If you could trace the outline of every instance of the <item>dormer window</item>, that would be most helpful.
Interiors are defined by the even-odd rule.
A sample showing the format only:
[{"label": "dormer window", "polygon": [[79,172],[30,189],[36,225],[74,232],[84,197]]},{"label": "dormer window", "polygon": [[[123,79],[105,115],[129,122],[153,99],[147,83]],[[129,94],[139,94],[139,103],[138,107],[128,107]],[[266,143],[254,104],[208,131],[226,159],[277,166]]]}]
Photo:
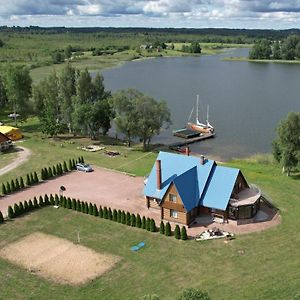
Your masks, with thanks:
[{"label": "dormer window", "polygon": [[169,194],[169,201],[172,202],[176,203],[177,201],[177,196],[173,194]]}]

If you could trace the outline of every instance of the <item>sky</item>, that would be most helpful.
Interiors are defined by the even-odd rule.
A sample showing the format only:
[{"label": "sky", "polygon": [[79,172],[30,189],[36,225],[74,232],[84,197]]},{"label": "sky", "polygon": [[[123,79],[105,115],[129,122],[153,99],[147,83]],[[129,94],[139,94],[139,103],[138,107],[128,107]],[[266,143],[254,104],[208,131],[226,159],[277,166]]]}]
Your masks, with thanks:
[{"label": "sky", "polygon": [[168,27],[183,28],[232,28],[277,29],[300,28],[300,0],[275,1],[269,0],[0,0],[0,26],[31,26],[54,27],[58,26],[73,27],[154,27],[163,28]]}]

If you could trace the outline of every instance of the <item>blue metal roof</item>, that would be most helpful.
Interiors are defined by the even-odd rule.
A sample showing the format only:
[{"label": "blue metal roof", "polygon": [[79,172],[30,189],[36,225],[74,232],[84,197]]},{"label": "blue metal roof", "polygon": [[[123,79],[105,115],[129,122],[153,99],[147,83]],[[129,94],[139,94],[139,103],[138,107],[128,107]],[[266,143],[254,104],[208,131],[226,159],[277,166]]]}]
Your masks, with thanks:
[{"label": "blue metal roof", "polygon": [[201,205],[208,207],[222,210],[226,209],[233,188],[238,174],[240,170],[232,168],[217,166],[214,160],[205,160],[204,166],[200,164],[200,159],[197,157],[183,155],[164,152],[159,152],[157,159],[161,161],[162,183],[160,191],[156,188],[156,165],[153,166],[144,189],[144,195],[162,200],[166,192],[172,182],[174,183],[179,194],[187,211],[189,211],[195,207]]}]

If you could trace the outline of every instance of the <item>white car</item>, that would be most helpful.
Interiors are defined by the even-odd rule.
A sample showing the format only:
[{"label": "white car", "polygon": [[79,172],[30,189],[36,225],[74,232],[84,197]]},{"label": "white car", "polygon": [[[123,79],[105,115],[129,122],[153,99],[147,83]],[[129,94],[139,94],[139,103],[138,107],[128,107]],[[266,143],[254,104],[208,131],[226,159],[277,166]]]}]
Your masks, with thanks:
[{"label": "white car", "polygon": [[88,172],[92,172],[93,171],[92,167],[88,164],[81,163],[77,163],[76,165],[76,169],[80,171]]}]

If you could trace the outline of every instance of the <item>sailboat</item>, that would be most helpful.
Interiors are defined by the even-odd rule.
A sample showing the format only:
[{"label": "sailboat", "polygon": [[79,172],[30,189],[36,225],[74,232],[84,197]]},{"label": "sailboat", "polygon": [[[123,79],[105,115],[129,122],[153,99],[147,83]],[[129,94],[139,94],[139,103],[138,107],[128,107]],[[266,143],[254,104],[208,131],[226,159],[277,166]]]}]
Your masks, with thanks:
[{"label": "sailboat", "polygon": [[203,133],[212,133],[214,132],[214,128],[209,122],[209,106],[207,106],[207,113],[206,124],[200,122],[199,119],[199,95],[197,95],[196,110],[196,122],[194,123],[190,122],[191,117],[193,113],[194,107],[192,110],[187,124],[192,130],[197,131]]}]

